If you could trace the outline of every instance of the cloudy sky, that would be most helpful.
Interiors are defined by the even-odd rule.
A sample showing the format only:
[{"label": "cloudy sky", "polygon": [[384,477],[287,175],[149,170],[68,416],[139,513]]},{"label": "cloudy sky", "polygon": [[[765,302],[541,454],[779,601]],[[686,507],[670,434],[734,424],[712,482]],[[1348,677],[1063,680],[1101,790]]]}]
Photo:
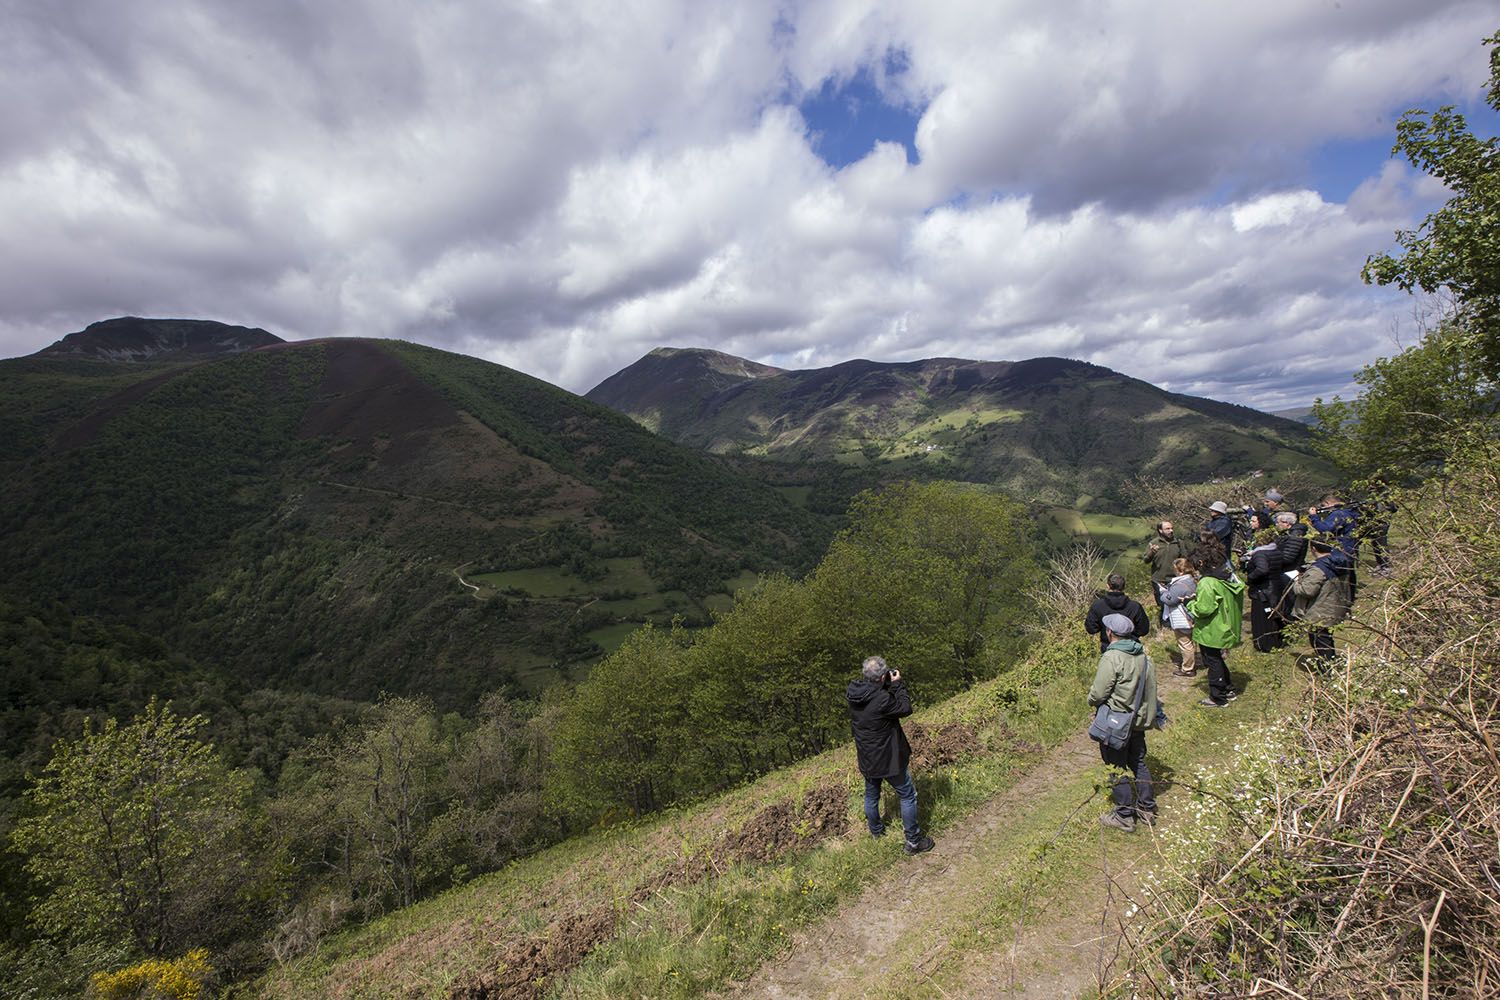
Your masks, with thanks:
[{"label": "cloudy sky", "polygon": [[1496,130],[1482,103],[1487,37],[1500,27],[1493,3],[1422,0],[1269,0],[1229,5],[1194,0],[902,2],[699,0],[393,2],[0,0],[0,357],[28,353],[95,320],[123,314],[207,318],[264,327],[289,339],[323,336],[399,337],[486,357],[581,392],[657,345],[705,346],[789,368],[868,359],[1078,357],[1172,388],[1276,409],[1347,387],[1350,372],[1414,331],[1409,296],[1360,284],[1360,264],[1443,200],[1443,190],[1387,154],[1404,109],[1457,103],[1484,135]]}]

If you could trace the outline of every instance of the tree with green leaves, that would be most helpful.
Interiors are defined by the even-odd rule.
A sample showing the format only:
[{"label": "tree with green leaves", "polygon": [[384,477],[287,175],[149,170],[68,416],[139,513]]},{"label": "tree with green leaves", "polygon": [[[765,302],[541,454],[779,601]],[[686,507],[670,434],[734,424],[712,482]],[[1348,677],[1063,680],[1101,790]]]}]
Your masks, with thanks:
[{"label": "tree with green leaves", "polygon": [[[1412,109],[1399,120],[1393,153],[1403,154],[1415,167],[1442,181],[1454,194],[1442,207],[1427,216],[1417,229],[1395,234],[1401,253],[1370,255],[1362,272],[1366,282],[1414,290],[1451,292],[1460,306],[1459,322],[1472,332],[1481,372],[1491,380],[1500,379],[1500,137],[1475,137],[1463,115],[1448,104],[1435,111]],[[1490,47],[1490,71],[1487,104],[1500,112],[1500,33],[1484,40]]]},{"label": "tree with green leaves", "polygon": [[858,497],[850,511],[851,526],[838,536],[809,581],[811,609],[830,654],[845,667],[877,652],[912,672],[913,683],[925,684],[931,696],[944,696],[995,672],[1018,651],[1017,643],[1039,576],[1024,510],[1014,499],[966,484],[905,482]]},{"label": "tree with green leaves", "polygon": [[1420,343],[1391,357],[1377,359],[1354,376],[1364,391],[1354,400],[1316,401],[1314,408],[1316,442],[1320,450],[1357,482],[1396,484],[1415,478],[1425,478],[1441,468],[1456,439],[1494,420],[1498,388],[1483,359],[1479,334],[1458,320],[1448,320],[1429,332]]},{"label": "tree with green leaves", "polygon": [[[1379,359],[1355,375],[1363,390],[1355,400],[1316,401],[1314,410],[1318,448],[1357,481],[1379,488],[1429,476],[1440,469],[1455,443],[1470,435],[1482,439],[1493,434],[1500,392],[1500,137],[1480,138],[1472,133],[1463,115],[1448,105],[1434,111],[1410,110],[1399,120],[1393,153],[1403,154],[1414,166],[1442,181],[1454,193],[1442,207],[1427,216],[1417,229],[1395,234],[1401,253],[1370,255],[1362,272],[1365,282],[1449,295],[1453,309],[1425,331],[1422,341],[1390,358]],[[1484,39],[1491,51],[1487,103],[1500,111],[1500,36]]]},{"label": "tree with green leaves", "polygon": [[684,724],[692,679],[685,669],[685,641],[677,631],[646,627],[634,631],[616,651],[599,663],[570,698],[554,730],[548,789],[553,799],[565,812],[586,816],[622,807],[639,816],[669,803],[681,793],[681,757],[691,738]]},{"label": "tree with green leaves", "polygon": [[364,719],[318,740],[290,762],[272,816],[291,854],[308,859],[312,867],[373,913],[388,905],[406,906],[448,873],[447,857],[431,835],[433,823],[448,805],[444,776],[453,758],[453,741],[425,701],[390,697],[371,709]]},{"label": "tree with green leaves", "polygon": [[255,858],[250,809],[252,790],[248,776],[226,769],[213,746],[196,738],[206,719],[182,717],[153,699],[140,714],[124,726],[112,719],[98,727],[89,719],[80,739],[58,741],[52,758],[26,793],[26,813],[13,830],[12,844],[26,859],[25,870],[43,888],[30,917],[42,932],[64,940],[127,942],[149,956],[172,954],[191,944],[213,943],[234,932],[253,879]]}]

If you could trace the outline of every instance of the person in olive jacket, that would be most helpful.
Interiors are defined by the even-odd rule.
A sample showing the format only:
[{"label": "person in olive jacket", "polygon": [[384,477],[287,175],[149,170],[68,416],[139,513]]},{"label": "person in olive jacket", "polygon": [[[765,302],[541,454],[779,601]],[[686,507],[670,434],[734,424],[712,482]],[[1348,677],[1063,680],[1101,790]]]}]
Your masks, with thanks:
[{"label": "person in olive jacket", "polygon": [[1333,538],[1315,537],[1309,542],[1315,562],[1300,572],[1291,585],[1290,592],[1295,598],[1294,617],[1309,626],[1309,636],[1313,651],[1321,660],[1328,661],[1334,659],[1336,654],[1331,629],[1348,617],[1352,601],[1353,561]]},{"label": "person in olive jacket", "polygon": [[[1146,731],[1155,726],[1158,711],[1157,684],[1153,665],[1142,644],[1133,635],[1134,623],[1122,614],[1109,614],[1102,620],[1108,642],[1098,661],[1095,678],[1088,695],[1088,704],[1094,708],[1107,703],[1113,712],[1126,713],[1135,709],[1129,742],[1120,750],[1100,741],[1101,759],[1118,772],[1112,785],[1111,796],[1116,808],[1100,817],[1101,825],[1134,832],[1138,820],[1154,825],[1157,813],[1152,777],[1146,762]],[[1135,705],[1140,688],[1139,706]]]},{"label": "person in olive jacket", "polygon": [[886,828],[879,811],[882,781],[889,783],[898,795],[905,837],[904,849],[907,854],[916,854],[933,849],[933,838],[922,834],[918,821],[917,795],[909,770],[911,747],[898,720],[912,713],[912,702],[899,670],[889,669],[883,657],[871,656],[862,663],[862,677],[851,682],[846,692],[859,769],[865,780],[865,813],[871,834],[878,837],[884,834]]},{"label": "person in olive jacket", "polygon": [[1163,520],[1156,525],[1156,534],[1148,543],[1147,551],[1140,558],[1149,568],[1152,587],[1159,613],[1159,622],[1165,626],[1168,612],[1162,602],[1162,594],[1176,574],[1173,568],[1175,560],[1188,557],[1191,549],[1187,541],[1176,537],[1173,522]]},{"label": "person in olive jacket", "polygon": [[1222,549],[1214,546],[1197,549],[1191,560],[1198,582],[1195,596],[1186,607],[1193,620],[1193,638],[1199,648],[1199,657],[1208,672],[1209,696],[1198,704],[1207,707],[1223,707],[1237,696],[1223,652],[1241,643],[1243,597],[1246,585],[1232,574],[1227,563],[1222,561]]}]

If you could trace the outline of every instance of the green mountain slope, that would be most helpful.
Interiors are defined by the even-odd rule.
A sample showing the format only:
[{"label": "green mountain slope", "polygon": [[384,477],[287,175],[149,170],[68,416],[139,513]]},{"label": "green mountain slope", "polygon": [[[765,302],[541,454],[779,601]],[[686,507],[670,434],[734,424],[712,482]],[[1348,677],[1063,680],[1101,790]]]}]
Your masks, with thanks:
[{"label": "green mountain slope", "polygon": [[[752,571],[802,568],[820,555],[827,531],[815,518],[715,459],[673,445],[618,415],[533,378],[475,359],[396,342],[332,340],[267,346],[185,365],[175,353],[142,365],[48,352],[0,363],[0,469],[8,486],[0,526],[0,593],[140,627],[197,662],[254,683],[369,700],[382,692],[431,694],[442,705],[466,705],[481,692],[518,684],[537,685],[599,655],[597,642],[653,611],[705,618],[712,598]],[[502,594],[468,577],[524,570],[565,586],[557,596],[514,588]],[[113,341],[111,358],[130,347]]]},{"label": "green mountain slope", "polygon": [[660,349],[590,390],[587,397],[627,414],[674,440],[713,452],[761,456],[787,461],[835,460],[847,464],[891,463],[949,478],[998,484],[1021,496],[1067,507],[1119,507],[1113,490],[1123,477],[1148,473],[1194,481],[1256,469],[1319,468],[1306,427],[1249,408],[1169,392],[1102,367],[1055,357],[997,363],[940,358],[894,365],[858,360],[823,369],[783,372],[711,352]]}]

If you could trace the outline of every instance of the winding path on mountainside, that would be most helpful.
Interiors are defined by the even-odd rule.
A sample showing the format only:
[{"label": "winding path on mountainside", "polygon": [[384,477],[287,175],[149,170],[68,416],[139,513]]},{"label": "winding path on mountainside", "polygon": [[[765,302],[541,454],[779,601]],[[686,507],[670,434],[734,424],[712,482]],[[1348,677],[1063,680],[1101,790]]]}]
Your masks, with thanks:
[{"label": "winding path on mountainside", "polygon": [[[790,949],[725,995],[737,1000],[890,996],[992,997],[1057,1000],[1090,992],[1106,981],[1120,951],[1119,931],[1142,859],[1154,858],[1153,837],[1172,826],[1173,792],[1164,795],[1162,822],[1156,830],[1143,826],[1132,836],[1096,827],[1099,844],[1090,861],[1023,893],[1017,921],[983,921],[998,930],[976,931],[976,915],[984,914],[986,902],[1036,870],[1028,859],[1041,855],[1080,815],[1090,821],[1106,809],[1104,792],[1079,791],[1077,776],[1100,762],[1096,744],[1081,730],[1042,756],[1019,782],[940,834],[935,851],[915,858],[894,857],[887,875],[828,917],[794,935]],[[1012,821],[1045,801],[1056,807],[1060,795],[1076,800],[1062,803],[1063,824],[1018,834]],[[1163,676],[1163,698],[1178,704],[1197,695],[1188,689],[1192,682]],[[950,948],[951,939],[964,935],[961,947]]]}]

